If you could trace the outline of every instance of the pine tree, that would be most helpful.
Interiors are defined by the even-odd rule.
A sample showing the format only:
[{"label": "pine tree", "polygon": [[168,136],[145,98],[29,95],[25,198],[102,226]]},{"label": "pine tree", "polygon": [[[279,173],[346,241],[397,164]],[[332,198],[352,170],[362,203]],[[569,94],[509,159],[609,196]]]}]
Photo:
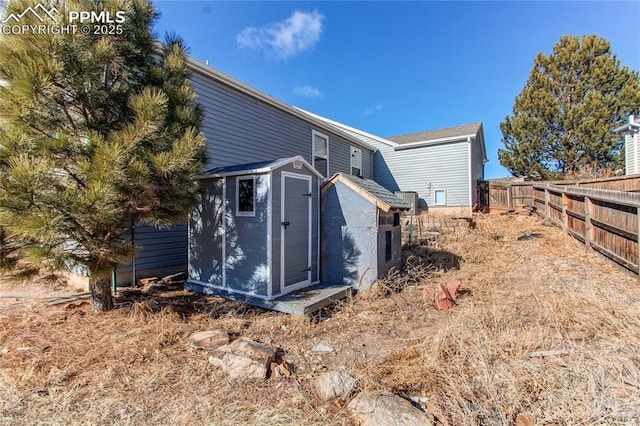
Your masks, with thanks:
[{"label": "pine tree", "polygon": [[640,107],[640,82],[638,73],[621,66],[615,55],[611,53],[609,41],[593,34],[581,37],[564,35],[548,57],[540,52],[535,59],[528,81],[520,94],[516,97],[511,116],[507,116],[501,127],[505,149],[499,149],[499,162],[516,176],[527,176],[533,179],[557,178],[567,173],[573,173],[586,166],[596,169],[621,167],[622,138],[612,132],[612,128]]},{"label": "pine tree", "polygon": [[[160,44],[151,33],[151,26],[157,14],[148,0],[107,1],[103,2],[68,0],[40,2],[64,10],[127,12],[122,34],[105,35],[83,34],[39,34],[5,35],[0,40],[0,91],[0,226],[3,230],[2,263],[18,266],[18,270],[67,270],[82,266],[89,272],[93,307],[99,311],[113,308],[110,280],[111,269],[129,261],[135,253],[135,248],[127,239],[127,225],[134,221],[163,226],[185,218],[197,195],[196,177],[204,163],[204,136],[197,130],[203,116],[190,83],[184,44],[174,36]],[[20,12],[32,3],[18,0],[8,3],[9,12]]]}]

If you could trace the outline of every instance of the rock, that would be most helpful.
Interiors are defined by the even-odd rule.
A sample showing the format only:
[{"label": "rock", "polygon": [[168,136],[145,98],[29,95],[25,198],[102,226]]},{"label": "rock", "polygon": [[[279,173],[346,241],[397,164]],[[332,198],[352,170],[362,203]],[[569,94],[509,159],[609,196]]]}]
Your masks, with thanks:
[{"label": "rock", "polygon": [[229,344],[229,336],[227,330],[211,330],[209,331],[203,331],[192,334],[189,339],[189,343],[196,349],[213,350],[225,345]]},{"label": "rock", "polygon": [[458,297],[458,290],[462,283],[458,280],[454,279],[450,281],[445,285],[440,284],[435,292],[434,301],[435,305],[437,309],[445,311],[452,307],[455,303]]},{"label": "rock", "polygon": [[323,344],[318,344],[312,348],[312,351],[316,352],[327,353],[332,352],[335,350],[333,348],[327,345]]},{"label": "rock", "polygon": [[390,425],[419,426],[432,425],[431,419],[423,412],[413,406],[410,402],[395,395],[385,395],[375,396],[360,394],[348,404],[348,408],[359,425],[364,426]]},{"label": "rock", "polygon": [[266,374],[266,362],[271,355],[275,353],[275,348],[254,341],[244,337],[240,338],[215,350],[209,358],[209,363],[222,369],[228,375],[230,379],[247,378],[264,378]]},{"label": "rock", "polygon": [[516,426],[533,426],[535,425],[535,421],[534,417],[530,414],[525,414],[521,413],[517,415],[516,420]]},{"label": "rock", "polygon": [[314,383],[315,394],[322,403],[326,402],[344,395],[351,390],[356,380],[344,371],[338,370],[336,371],[330,371],[323,374],[316,379]]}]

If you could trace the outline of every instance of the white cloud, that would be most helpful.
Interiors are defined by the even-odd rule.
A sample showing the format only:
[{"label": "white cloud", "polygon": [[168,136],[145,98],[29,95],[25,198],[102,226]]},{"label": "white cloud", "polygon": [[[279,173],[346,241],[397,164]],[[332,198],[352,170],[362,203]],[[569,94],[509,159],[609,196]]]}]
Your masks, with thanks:
[{"label": "white cloud", "polygon": [[323,94],[318,88],[307,85],[302,86],[298,86],[294,87],[293,91],[294,95],[313,98],[322,98]]},{"label": "white cloud", "polygon": [[246,27],[237,35],[236,40],[239,46],[256,50],[261,49],[268,55],[273,56],[278,59],[285,59],[312,48],[319,40],[323,30],[323,22],[324,16],[316,10],[310,12],[295,11],[288,19],[259,28],[253,27]]},{"label": "white cloud", "polygon": [[364,115],[371,115],[382,111],[384,107],[384,105],[382,102],[378,102],[372,107],[368,108],[365,110]]}]

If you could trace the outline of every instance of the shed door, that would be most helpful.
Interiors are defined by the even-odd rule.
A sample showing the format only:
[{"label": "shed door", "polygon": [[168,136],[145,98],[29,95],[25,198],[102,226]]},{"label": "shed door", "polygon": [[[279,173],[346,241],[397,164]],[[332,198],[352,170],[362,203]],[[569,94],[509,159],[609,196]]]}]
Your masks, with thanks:
[{"label": "shed door", "polygon": [[286,172],[282,172],[282,201],[281,234],[282,292],[286,292],[296,287],[301,287],[310,283],[311,267],[311,190],[312,180],[310,176],[300,175]]}]

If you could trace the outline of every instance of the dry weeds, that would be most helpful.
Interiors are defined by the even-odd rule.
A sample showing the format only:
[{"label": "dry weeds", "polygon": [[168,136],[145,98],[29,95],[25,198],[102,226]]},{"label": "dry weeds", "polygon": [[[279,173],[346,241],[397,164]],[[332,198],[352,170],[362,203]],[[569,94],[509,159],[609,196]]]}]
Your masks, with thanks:
[{"label": "dry weeds", "polygon": [[[392,392],[405,397],[425,396],[428,412],[444,425],[512,424],[519,413],[533,414],[537,424],[627,424],[640,422],[640,289],[635,282],[585,252],[557,229],[543,226],[534,216],[478,217],[476,229],[442,235],[433,248],[412,248],[408,254],[411,267],[406,274],[395,273],[381,282],[377,291],[345,300],[332,309],[310,318],[299,318],[186,292],[171,292],[150,296],[131,290],[113,313],[93,314],[88,304],[77,302],[55,307],[40,303],[14,304],[0,310],[0,424],[223,424],[230,425],[253,424],[351,424],[344,408],[346,400],[319,406],[311,393],[313,379],[324,371],[343,367],[358,379],[355,391]],[[292,383],[256,380],[231,382],[207,363],[207,353],[191,348],[186,341],[192,332],[216,328],[286,349],[285,358],[296,366],[297,380]],[[464,283],[458,304],[446,313],[436,311],[424,296],[425,289],[455,277]],[[528,357],[531,352],[563,349],[571,352],[567,356]],[[320,342],[335,348],[335,353],[318,355],[310,349]],[[543,238],[517,242],[518,235],[539,232]]]}]

